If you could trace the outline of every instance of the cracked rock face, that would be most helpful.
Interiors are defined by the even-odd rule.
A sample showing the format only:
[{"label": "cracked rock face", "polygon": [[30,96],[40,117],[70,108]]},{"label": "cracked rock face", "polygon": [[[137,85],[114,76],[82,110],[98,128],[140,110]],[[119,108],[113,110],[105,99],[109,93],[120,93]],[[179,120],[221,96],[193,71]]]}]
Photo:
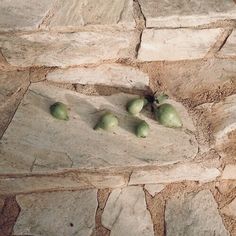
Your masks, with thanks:
[{"label": "cracked rock face", "polygon": [[129,187],[122,189],[117,189],[113,190],[109,197],[102,215],[102,225],[111,230],[111,236],[119,236],[123,235],[138,236],[154,236],[153,225],[150,214],[146,207],[145,196],[142,187]]},{"label": "cracked rock face", "polygon": [[217,208],[218,208],[213,196],[209,190],[204,190],[197,193],[191,193],[185,196],[183,195],[179,197],[174,197],[167,201],[166,209],[165,213],[166,231],[167,236],[197,235],[218,236],[229,236],[229,232],[225,228]]},{"label": "cracked rock face", "polygon": [[97,190],[84,190],[86,191],[74,192],[57,192],[36,194],[24,195],[17,195],[17,201],[21,208],[20,214],[14,227],[14,234],[20,235],[51,236],[79,235],[90,236],[95,226],[95,215],[97,207]]}]

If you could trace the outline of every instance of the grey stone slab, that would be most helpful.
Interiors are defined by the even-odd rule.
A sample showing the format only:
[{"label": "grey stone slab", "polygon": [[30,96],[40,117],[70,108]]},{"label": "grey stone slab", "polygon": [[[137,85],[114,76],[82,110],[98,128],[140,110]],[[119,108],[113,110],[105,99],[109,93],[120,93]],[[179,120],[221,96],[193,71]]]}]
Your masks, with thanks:
[{"label": "grey stone slab", "polygon": [[90,236],[95,226],[95,216],[97,208],[97,190],[84,190],[86,191],[72,192],[58,192],[23,195],[18,195],[16,198],[18,203],[21,208],[20,214],[14,227],[14,233],[18,235],[51,236],[79,235]]},{"label": "grey stone slab", "polygon": [[102,215],[102,224],[107,228],[111,230],[111,236],[119,236],[123,235],[138,236],[154,236],[153,225],[149,211],[148,212],[145,199],[145,195],[142,188],[143,187],[129,187],[121,189],[117,189],[113,190],[109,197]]},{"label": "grey stone slab", "polygon": [[165,213],[166,231],[166,236],[177,236],[190,235],[195,236],[199,235],[210,236],[230,236],[229,232],[226,230],[218,211],[218,207],[215,201],[213,196],[209,190],[204,190],[197,193],[191,193],[185,196],[183,195],[179,197],[174,197],[167,201]]},{"label": "grey stone slab", "polygon": [[[180,104],[174,101],[176,108],[182,117],[183,121],[184,127],[180,129],[172,129],[159,125],[156,121],[151,118],[149,113],[144,113],[137,117],[133,117],[128,114],[125,109],[127,102],[136,96],[132,95],[120,94],[109,96],[88,96],[52,86],[48,86],[42,83],[31,84],[31,85],[1,141],[0,148],[0,170],[2,174],[6,174],[38,172],[51,172],[74,168],[99,168],[145,166],[152,164],[159,165],[167,165],[179,162],[192,160],[198,151],[198,147],[194,135],[186,131],[186,127],[192,126],[192,121],[187,115],[186,109]],[[119,127],[113,132],[99,132],[92,129],[106,109],[113,112],[119,118]],[[69,113],[69,121],[60,121],[51,116],[49,112],[49,108],[55,101],[60,101],[66,104],[70,110]],[[144,119],[149,123],[151,130],[150,135],[145,139],[137,138],[134,134],[134,126],[139,119]]]},{"label": "grey stone slab", "polygon": [[155,27],[159,28],[163,27],[171,27],[175,28],[180,27],[186,27],[197,26],[205,24],[213,23],[219,20],[227,20],[236,19],[236,5],[234,0],[206,0],[177,0],[173,1],[169,0],[158,0],[160,1],[152,0],[140,0],[141,9],[146,19],[146,27]]},{"label": "grey stone slab", "polygon": [[120,58],[133,58],[136,53],[135,49],[138,42],[139,33],[135,31],[103,31],[85,31],[70,33],[42,32],[38,32],[26,34],[22,34],[0,35],[0,45],[2,53],[8,62],[12,65],[21,67],[40,66],[51,66],[66,67],[75,65],[99,63],[105,60],[116,60]]},{"label": "grey stone slab", "polygon": [[233,31],[230,36],[229,36],[227,40],[220,51],[219,54],[220,57],[231,57],[236,58],[236,30],[233,30]]},{"label": "grey stone slab", "polygon": [[222,32],[222,29],[218,28],[214,29],[157,29],[145,29],[142,34],[141,45],[138,54],[138,59],[141,61],[168,61],[187,60],[203,58],[214,44],[215,44],[219,36]]},{"label": "grey stone slab", "polygon": [[144,187],[149,193],[150,194],[154,197],[157,193],[161,192],[165,187],[165,185],[163,184],[146,184]]}]

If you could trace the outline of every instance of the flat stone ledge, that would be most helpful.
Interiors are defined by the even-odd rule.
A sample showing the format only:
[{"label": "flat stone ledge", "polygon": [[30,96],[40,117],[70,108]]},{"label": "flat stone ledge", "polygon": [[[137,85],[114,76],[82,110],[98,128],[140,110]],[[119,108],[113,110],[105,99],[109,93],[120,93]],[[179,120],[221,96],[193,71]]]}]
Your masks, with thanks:
[{"label": "flat stone ledge", "polygon": [[219,57],[228,58],[232,58],[236,59],[236,30],[234,30],[228,38],[224,45],[218,54]]},{"label": "flat stone ledge", "polygon": [[223,31],[219,29],[204,29],[200,30],[192,29],[145,29],[142,34],[141,45],[138,54],[138,61],[161,61],[168,60],[166,61],[184,60],[188,60],[204,58],[208,52],[215,43]]},{"label": "flat stone ledge", "polygon": [[3,55],[9,64],[20,67],[44,66],[53,67],[53,66],[60,67],[66,67],[87,64],[100,63],[107,60],[114,60],[129,58],[134,58],[136,54],[136,46],[139,41],[139,33],[135,31],[105,30],[100,30],[96,31],[84,31],[72,33],[40,32],[25,34],[18,34],[0,35],[0,47]]},{"label": "flat stone ledge", "polygon": [[111,63],[113,64],[104,64],[96,67],[92,67],[80,68],[82,67],[75,68],[71,68],[63,70],[61,69],[56,70],[47,74],[46,79],[50,81],[62,83],[76,83],[86,85],[104,85],[118,87],[133,88],[143,90],[149,85],[149,76],[138,69],[128,66],[121,65],[123,64]]},{"label": "flat stone ledge", "polygon": [[190,1],[186,0],[176,0],[175,2],[163,0],[156,1],[154,0],[139,0],[141,8],[146,20],[146,27],[154,27],[158,28],[171,27],[175,28],[180,27],[190,27],[197,26],[205,24],[213,23],[219,20],[227,20],[236,19],[236,3],[232,0],[224,0],[226,1],[218,0],[207,0],[209,1],[201,0],[194,0]]}]

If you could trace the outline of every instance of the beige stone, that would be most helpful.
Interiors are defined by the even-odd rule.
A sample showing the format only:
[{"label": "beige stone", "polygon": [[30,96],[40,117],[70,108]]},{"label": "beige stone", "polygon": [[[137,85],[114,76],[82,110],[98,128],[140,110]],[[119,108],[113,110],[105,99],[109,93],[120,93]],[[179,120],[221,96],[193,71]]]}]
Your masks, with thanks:
[{"label": "beige stone", "polygon": [[232,180],[236,180],[236,165],[231,164],[227,164],[229,165],[226,165],[223,171],[222,176],[221,178],[224,179]]},{"label": "beige stone", "polygon": [[234,57],[235,59],[236,55],[236,30],[234,30],[228,38],[226,42],[220,51],[219,54],[220,57]]},{"label": "beige stone", "polygon": [[150,214],[147,208],[145,200],[145,196],[142,187],[129,187],[121,189],[117,189],[113,190],[109,197],[102,215],[102,224],[111,231],[111,236],[119,236],[123,235],[138,236],[153,236],[154,234],[153,229],[153,225]]},{"label": "beige stone", "polygon": [[236,19],[236,3],[232,0],[206,0],[178,0],[174,1],[168,0],[161,0],[157,1],[153,0],[140,0],[141,8],[146,20],[146,27],[156,27],[158,28],[171,27],[175,28],[180,27],[188,27],[195,26],[212,23],[221,20],[227,20]]},{"label": "beige stone", "polygon": [[47,74],[46,79],[50,81],[64,83],[66,82],[71,83],[77,83],[85,85],[90,84],[88,85],[101,84],[110,86],[132,88],[141,89],[145,89],[149,84],[149,79],[148,75],[135,68],[128,66],[122,66],[124,65],[113,63],[115,64],[104,64],[97,67],[88,67],[84,68],[80,67],[76,68],[71,68],[64,70],[61,69],[52,71],[52,72]]},{"label": "beige stone", "polygon": [[85,190],[87,191],[73,192],[57,192],[36,194],[24,195],[18,195],[16,198],[18,203],[21,208],[20,214],[14,227],[14,234],[20,235],[24,235],[28,234],[33,235],[56,236],[73,235],[79,235],[90,236],[95,226],[95,215],[97,208],[97,190]]},{"label": "beige stone", "polygon": [[213,167],[211,168],[204,167],[203,165],[195,163],[187,163],[185,164],[175,165],[168,167],[164,167],[161,169],[157,170],[153,170],[133,171],[133,172],[130,178],[129,185],[143,184],[164,183],[179,182],[187,180],[193,181],[208,182],[214,180],[220,175],[220,171],[216,168]]},{"label": "beige stone", "polygon": [[138,53],[138,57],[139,61],[163,61],[167,60],[171,61],[180,60],[190,60],[195,59],[204,58],[209,50],[215,43],[222,32],[222,29],[216,28],[218,29],[204,29],[200,30],[196,29],[145,29],[142,34],[141,45]]},{"label": "beige stone", "polygon": [[235,218],[236,216],[236,198],[234,198],[232,202],[222,208],[221,211],[222,213],[233,218]]},{"label": "beige stone", "polygon": [[146,184],[144,187],[149,193],[150,194],[154,197],[157,193],[161,192],[165,187],[165,185],[163,184]]},{"label": "beige stone", "polygon": [[[128,101],[136,96],[132,95],[120,94],[109,96],[87,96],[71,91],[52,86],[48,86],[43,83],[36,83],[31,85],[18,109],[12,121],[4,135],[0,147],[0,170],[2,174],[31,173],[37,173],[48,172],[52,173],[70,168],[74,169],[87,168],[98,168],[100,169],[113,167],[117,168],[124,167],[144,166],[154,164],[159,166],[163,165],[167,165],[179,162],[192,160],[198,151],[198,147],[194,135],[186,131],[185,127],[189,126],[189,122],[183,117],[184,128],[180,129],[172,129],[161,126],[151,118],[148,112],[142,114],[138,117],[132,117],[126,112],[125,107]],[[96,131],[93,128],[101,116],[107,110],[111,111],[119,118],[119,126],[114,132]],[[57,120],[50,115],[49,108],[56,101],[60,101],[68,105],[70,121],[65,121]],[[151,128],[150,135],[145,139],[139,139],[134,134],[134,125],[142,119],[145,119],[149,124]],[[180,115],[187,114],[185,109],[182,105],[177,107]],[[38,162],[41,167],[40,169],[35,169]],[[58,158],[64,161],[57,162]]]},{"label": "beige stone", "polygon": [[53,0],[40,0],[42,1],[34,0],[23,0],[25,1],[17,0],[1,0],[0,9],[0,31],[21,30],[36,30],[42,22],[52,7],[54,2]]},{"label": "beige stone", "polygon": [[98,63],[107,60],[116,60],[120,58],[133,58],[135,55],[135,49],[138,42],[139,33],[132,31],[106,31],[85,31],[72,33],[40,32],[25,34],[0,35],[0,45],[3,55],[11,65],[22,67],[39,66],[51,66],[66,67],[76,65]]},{"label": "beige stone", "polygon": [[218,211],[218,207],[213,196],[209,190],[204,190],[197,193],[192,193],[185,195],[184,194],[179,197],[173,197],[167,201],[165,213],[166,233],[167,236],[197,235],[222,236],[230,236],[229,232],[226,230]]},{"label": "beige stone", "polygon": [[100,0],[96,1],[90,0],[61,0],[56,3],[54,10],[53,15],[51,19],[48,23],[50,28],[55,29],[75,29],[79,27],[87,26],[91,25],[102,26],[111,25],[115,26],[119,25],[128,28],[135,28],[135,23],[133,15],[133,0],[112,0],[114,1],[106,0]]}]

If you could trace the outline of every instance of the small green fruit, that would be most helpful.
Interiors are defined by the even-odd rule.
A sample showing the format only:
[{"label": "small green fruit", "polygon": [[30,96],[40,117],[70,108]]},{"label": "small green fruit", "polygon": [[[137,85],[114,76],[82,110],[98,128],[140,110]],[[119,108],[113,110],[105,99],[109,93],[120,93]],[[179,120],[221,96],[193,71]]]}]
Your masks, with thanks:
[{"label": "small green fruit", "polygon": [[135,132],[137,137],[139,137],[144,138],[148,136],[150,128],[148,124],[144,121],[141,121],[136,127],[136,128]]},{"label": "small green fruit", "polygon": [[134,99],[128,102],[127,106],[127,110],[130,114],[135,115],[137,115],[142,109],[144,105],[144,99],[140,98],[135,98],[137,99]]},{"label": "small green fruit", "polygon": [[167,127],[176,128],[182,127],[182,122],[175,108],[170,104],[164,103],[166,104],[161,104],[160,106],[155,109],[155,116],[156,120],[158,120],[160,124],[161,124]]},{"label": "small green fruit", "polygon": [[54,104],[50,106],[50,112],[52,116],[58,119],[63,120],[69,120],[68,113],[66,105],[60,102],[58,102],[54,103]]},{"label": "small green fruit", "polygon": [[96,130],[103,129],[108,131],[112,130],[116,127],[118,126],[118,120],[116,116],[115,116],[111,113],[107,113],[103,115],[100,120],[94,128]]}]

